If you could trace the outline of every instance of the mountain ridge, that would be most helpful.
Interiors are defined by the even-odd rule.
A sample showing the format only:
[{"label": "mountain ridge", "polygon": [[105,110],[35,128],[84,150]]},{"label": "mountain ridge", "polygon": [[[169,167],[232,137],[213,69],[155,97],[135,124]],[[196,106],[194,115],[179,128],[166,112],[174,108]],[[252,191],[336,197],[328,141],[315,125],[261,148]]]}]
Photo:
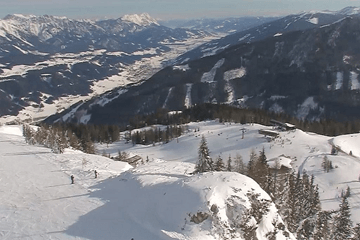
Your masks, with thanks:
[{"label": "mountain ridge", "polygon": [[[243,43],[226,49],[219,54],[188,62],[184,64],[165,68],[146,81],[132,87],[116,89],[108,93],[112,100],[103,106],[91,104],[96,100],[84,103],[78,109],[90,117],[89,123],[124,123],[131,115],[152,113],[163,106],[171,111],[177,111],[189,106],[204,103],[225,103],[241,107],[260,108],[276,112],[283,112],[301,119],[316,120],[327,118],[338,120],[351,120],[359,117],[360,95],[359,69],[358,69],[360,49],[356,41],[360,35],[360,18],[354,16],[322,28],[315,28],[303,31],[297,31],[271,37],[261,41],[250,43]],[[68,119],[78,123],[79,119],[72,117]],[[61,114],[57,119],[61,121]],[[121,89],[121,94],[116,93]],[[101,98],[108,99],[105,95]]]}]

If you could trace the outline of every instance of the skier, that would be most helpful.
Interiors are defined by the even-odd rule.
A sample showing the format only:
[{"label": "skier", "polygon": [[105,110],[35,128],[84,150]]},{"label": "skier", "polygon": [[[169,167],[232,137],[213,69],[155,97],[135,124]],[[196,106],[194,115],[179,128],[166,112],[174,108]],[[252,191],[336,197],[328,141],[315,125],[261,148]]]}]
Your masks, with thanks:
[{"label": "skier", "polygon": [[74,177],[75,176],[71,175],[71,184],[74,184]]},{"label": "skier", "polygon": [[95,169],[94,171],[95,175],[95,179],[96,178],[98,177],[98,173]]}]

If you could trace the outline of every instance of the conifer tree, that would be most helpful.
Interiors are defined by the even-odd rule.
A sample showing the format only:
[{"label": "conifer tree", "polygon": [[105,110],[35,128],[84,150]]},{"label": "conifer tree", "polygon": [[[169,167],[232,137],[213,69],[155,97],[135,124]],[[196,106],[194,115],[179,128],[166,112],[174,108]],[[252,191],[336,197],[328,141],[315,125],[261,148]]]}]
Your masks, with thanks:
[{"label": "conifer tree", "polygon": [[311,215],[310,213],[312,200],[312,196],[311,196],[313,192],[310,186],[310,182],[309,175],[304,171],[302,176],[301,183],[301,189],[300,194],[301,192],[300,198],[299,213],[300,221],[307,218]]},{"label": "conifer tree", "polygon": [[298,214],[297,208],[298,200],[297,202],[296,189],[296,178],[294,172],[293,172],[289,175],[288,184],[289,182],[289,187],[287,192],[286,193],[286,198],[284,210],[284,219],[287,224],[288,228],[290,232],[295,232],[297,228],[297,212]]},{"label": "conifer tree", "polygon": [[255,149],[251,149],[249,163],[248,161],[247,170],[247,175],[252,178],[255,179],[256,171],[255,165],[257,160],[257,156],[254,150]]},{"label": "conifer tree", "polygon": [[264,147],[262,151],[261,150],[259,156],[255,162],[254,167],[253,173],[254,175],[253,179],[265,190],[268,192],[269,188],[269,178],[270,180],[269,171],[269,167],[267,163],[267,159],[266,157]]},{"label": "conifer tree", "polygon": [[246,165],[244,164],[242,156],[240,154],[236,154],[236,156],[234,162],[234,171],[239,173],[242,174],[246,174]]},{"label": "conifer tree", "polygon": [[232,165],[232,159],[230,154],[227,162],[227,166],[226,167],[227,171],[231,172],[233,168]]},{"label": "conifer tree", "polygon": [[216,160],[214,168],[215,171],[224,171],[225,169],[225,165],[220,155],[219,155]]},{"label": "conifer tree", "polygon": [[309,218],[303,219],[300,223],[296,233],[297,237],[298,240],[307,240],[311,238],[313,233],[315,222],[314,224],[313,219]]},{"label": "conifer tree", "polygon": [[210,153],[207,144],[207,142],[204,136],[202,136],[202,137],[198,151],[198,161],[195,167],[195,172],[198,173],[206,172],[214,170],[213,169],[213,163],[211,158],[210,157]]},{"label": "conifer tree", "polygon": [[321,211],[317,213],[316,219],[314,232],[313,239],[316,240],[325,240],[329,239],[330,233],[330,228],[331,212],[327,211]]},{"label": "conifer tree", "polygon": [[332,239],[335,240],[340,240],[349,239],[351,235],[352,229],[352,222],[350,218],[350,209],[347,198],[343,196],[339,211],[335,217],[334,218],[332,234]]},{"label": "conifer tree", "polygon": [[355,227],[353,229],[353,237],[350,239],[355,240],[360,240],[360,223],[357,223]]}]

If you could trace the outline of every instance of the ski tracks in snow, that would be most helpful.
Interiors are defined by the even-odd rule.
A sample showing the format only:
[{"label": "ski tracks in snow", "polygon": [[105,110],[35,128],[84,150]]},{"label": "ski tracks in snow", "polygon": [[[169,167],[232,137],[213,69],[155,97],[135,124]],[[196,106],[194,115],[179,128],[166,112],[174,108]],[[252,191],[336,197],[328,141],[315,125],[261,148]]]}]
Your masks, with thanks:
[{"label": "ski tracks in snow", "polygon": [[87,190],[77,184],[71,185],[68,175],[61,171],[57,165],[49,161],[46,161],[46,151],[51,154],[49,149],[42,148],[38,148],[39,151],[34,152],[34,146],[28,146],[23,142],[22,137],[9,135],[0,135],[0,217],[0,239],[7,239],[75,239],[75,237],[68,236],[64,232],[66,229],[77,221],[79,217],[103,204],[93,199],[89,199]]}]

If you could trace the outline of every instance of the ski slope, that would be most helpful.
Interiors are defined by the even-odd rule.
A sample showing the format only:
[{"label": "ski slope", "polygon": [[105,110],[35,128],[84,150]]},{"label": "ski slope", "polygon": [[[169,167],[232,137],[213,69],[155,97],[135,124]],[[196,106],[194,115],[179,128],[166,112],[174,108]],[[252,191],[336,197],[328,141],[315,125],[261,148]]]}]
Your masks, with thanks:
[{"label": "ski slope", "polygon": [[[21,126],[2,126],[0,130],[0,189],[1,193],[0,204],[0,239],[102,239],[109,240],[128,239],[169,240],[173,239],[190,240],[200,239],[213,240],[225,237],[241,240],[239,232],[232,232],[231,224],[237,221],[245,209],[250,207],[250,201],[246,194],[249,192],[260,193],[260,198],[271,199],[252,179],[237,173],[219,172],[192,175],[194,164],[183,162],[155,160],[133,169],[126,163],[118,162],[96,155],[90,155],[68,149],[62,154],[53,154],[47,148],[27,145],[22,136]],[[258,239],[265,240],[268,232],[273,230],[272,221],[282,222],[273,203],[270,203],[269,211],[262,219],[256,232]],[[276,239],[286,239],[282,231],[278,231]],[[75,184],[71,184],[70,176],[75,175]],[[99,177],[95,179],[94,172],[95,168],[99,173]],[[199,214],[205,214],[206,218],[198,218]],[[215,206],[218,211],[211,210]]]},{"label": "ski slope", "polygon": [[[104,200],[90,197],[90,187],[111,176],[117,175],[131,167],[125,163],[115,162],[103,157],[67,150],[64,155],[56,155],[46,148],[27,145],[23,139],[21,130],[19,126],[5,126],[0,128],[0,229],[0,239],[80,239],[67,233],[67,229],[78,221],[79,217],[104,205]],[[99,173],[99,177],[95,179],[93,171],[95,167]],[[75,175],[75,184],[71,185],[70,176]],[[92,219],[99,224],[105,224],[108,222]]]},{"label": "ski slope", "polygon": [[[299,130],[283,132],[279,132],[279,137],[271,140],[257,132],[261,129],[272,130],[272,127],[263,126],[258,124],[250,125],[251,124],[244,125],[232,123],[220,123],[216,121],[208,121],[206,122],[190,123],[188,132],[182,136],[166,144],[148,145],[150,146],[137,145],[133,146],[131,143],[127,143],[123,140],[108,146],[99,144],[97,146],[99,153],[105,152],[115,156],[121,151],[129,152],[130,156],[137,155],[141,156],[144,160],[148,157],[150,161],[159,159],[177,162],[196,163],[198,154],[198,148],[202,134],[204,135],[208,143],[210,154],[214,160],[220,154],[226,163],[229,155],[234,159],[237,153],[241,155],[245,163],[247,163],[252,149],[257,153],[264,148],[268,160],[270,165],[274,165],[275,159],[279,159],[282,165],[288,166],[291,159],[290,164],[294,171],[306,172],[310,175],[315,175],[315,183],[319,185],[320,196],[323,210],[338,209],[341,199],[341,191],[346,189],[349,185],[352,194],[348,200],[352,208],[352,220],[356,223],[360,223],[360,183],[359,179],[360,173],[360,154],[359,150],[360,142],[360,134],[355,134],[339,136],[334,138],[306,132]],[[333,162],[334,169],[328,173],[324,172],[321,165],[324,156],[327,156],[329,160]],[[340,148],[345,152],[340,152],[336,155],[331,155],[332,143]],[[244,139],[242,139],[242,129],[245,129]],[[354,156],[348,156],[351,149]]]},{"label": "ski slope", "polygon": [[[276,159],[280,159],[281,164],[292,167],[295,171],[305,172],[315,176],[315,183],[319,185],[322,209],[338,209],[341,191],[349,186],[351,190],[350,202],[352,219],[355,223],[360,223],[360,183],[358,179],[360,171],[360,161],[356,148],[359,144],[360,134],[345,135],[333,138],[305,132],[298,130],[279,133],[279,138],[271,139],[259,134],[260,129],[272,130],[273,128],[259,125],[223,124],[216,121],[209,121],[188,124],[188,133],[168,143],[145,146],[141,145],[133,145],[122,140],[113,144],[96,145],[99,153],[106,152],[116,156],[119,150],[128,152],[130,156],[139,155],[145,160],[149,157],[149,162],[134,168],[125,163],[116,161],[97,155],[90,155],[69,149],[63,154],[54,154],[48,149],[42,147],[27,145],[22,136],[21,126],[0,126],[0,239],[104,239],[108,240],[129,239],[166,240],[174,239],[185,240],[216,240],[221,236],[233,239],[243,240],[239,234],[231,235],[231,224],[241,216],[243,210],[249,207],[250,203],[246,195],[250,190],[260,194],[260,198],[269,199],[268,195],[251,179],[237,173],[219,172],[192,175],[197,157],[197,152],[202,134],[207,139],[211,157],[215,158],[220,154],[226,162],[229,155],[233,158],[240,153],[246,163],[253,148],[257,153],[264,148],[270,164],[274,164]],[[273,230],[272,220],[282,221],[273,204],[270,211],[263,219],[256,232],[258,239],[265,240],[265,234]],[[322,169],[321,163],[324,156],[333,162],[335,169],[326,174]],[[338,155],[330,155],[332,144],[342,148]],[[206,218],[194,224],[193,220],[199,213],[206,214]],[[277,234],[277,239],[285,239],[281,231]],[[75,184],[71,184],[70,175],[75,175]],[[348,155],[349,149],[353,149],[353,156]],[[100,173],[95,180],[94,170]],[[217,211],[210,210],[215,204]],[[246,132],[242,139],[242,129]]]}]

